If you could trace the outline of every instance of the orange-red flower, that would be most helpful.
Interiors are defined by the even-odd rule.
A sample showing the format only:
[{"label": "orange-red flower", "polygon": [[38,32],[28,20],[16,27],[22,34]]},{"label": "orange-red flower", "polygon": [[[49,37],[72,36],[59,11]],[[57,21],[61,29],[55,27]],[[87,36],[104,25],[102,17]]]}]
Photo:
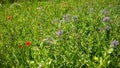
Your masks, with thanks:
[{"label": "orange-red flower", "polygon": [[12,19],[12,16],[7,16],[7,19],[10,20]]},{"label": "orange-red flower", "polygon": [[26,44],[26,46],[30,46],[31,42],[30,44],[30,41],[27,41]]},{"label": "orange-red flower", "polygon": [[22,48],[22,45],[19,45],[18,48]]}]

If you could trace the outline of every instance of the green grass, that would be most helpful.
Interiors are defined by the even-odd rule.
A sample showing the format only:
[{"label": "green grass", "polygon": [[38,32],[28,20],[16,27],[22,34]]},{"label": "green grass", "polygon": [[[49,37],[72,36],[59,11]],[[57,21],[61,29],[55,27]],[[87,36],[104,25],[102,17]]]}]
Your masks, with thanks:
[{"label": "green grass", "polygon": [[[3,68],[57,68],[119,68],[120,66],[120,44],[116,44],[116,46],[112,47],[112,41],[117,40],[119,43],[120,41],[120,1],[118,0],[63,0],[49,0],[47,1],[22,2],[18,2],[11,4],[1,4],[0,9],[0,67]],[[105,16],[110,18],[110,22],[106,22],[102,20]],[[26,45],[27,40],[31,42],[30,46],[26,46]],[[108,14],[104,13],[103,15],[102,10],[104,10],[108,11]],[[11,16],[9,20],[8,16]],[[22,45],[22,48],[18,47]],[[105,27],[110,27],[110,29]]]}]

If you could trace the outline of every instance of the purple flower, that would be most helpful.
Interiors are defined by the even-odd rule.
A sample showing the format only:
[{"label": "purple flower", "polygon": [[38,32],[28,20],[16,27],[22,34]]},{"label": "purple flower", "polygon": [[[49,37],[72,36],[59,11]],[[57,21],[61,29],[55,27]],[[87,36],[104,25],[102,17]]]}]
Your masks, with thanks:
[{"label": "purple flower", "polygon": [[117,48],[115,47],[119,45],[119,41],[115,40],[114,39],[111,43],[112,47]]},{"label": "purple flower", "polygon": [[69,14],[67,14],[63,16],[64,20],[67,22],[71,21],[70,20],[70,16],[72,15]]},{"label": "purple flower", "polygon": [[105,15],[109,15],[109,11],[108,11],[104,9],[105,10],[101,10],[101,13]]},{"label": "purple flower", "polygon": [[104,17],[103,20],[103,22],[110,22],[110,18],[108,17]]},{"label": "purple flower", "polygon": [[56,35],[59,36],[63,34],[65,32],[62,30],[60,30],[56,32]]}]

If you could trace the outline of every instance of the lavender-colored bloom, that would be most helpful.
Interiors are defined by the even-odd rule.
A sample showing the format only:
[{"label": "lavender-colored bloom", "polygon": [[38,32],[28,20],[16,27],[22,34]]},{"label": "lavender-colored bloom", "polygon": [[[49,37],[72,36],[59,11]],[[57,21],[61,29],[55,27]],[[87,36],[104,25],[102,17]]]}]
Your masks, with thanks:
[{"label": "lavender-colored bloom", "polygon": [[103,22],[110,22],[110,18],[108,17],[104,17],[103,20]]},{"label": "lavender-colored bloom", "polygon": [[101,13],[105,15],[109,15],[109,11],[108,11],[104,9],[105,10],[101,10]]},{"label": "lavender-colored bloom", "polygon": [[70,20],[70,16],[72,15],[69,14],[67,14],[63,16],[64,20],[67,22],[71,21]]},{"label": "lavender-colored bloom", "polygon": [[60,30],[56,32],[56,35],[59,36],[63,34],[65,32],[62,30]]},{"label": "lavender-colored bloom", "polygon": [[119,41],[115,40],[114,39],[111,43],[112,47],[117,48],[115,47],[119,45]]}]

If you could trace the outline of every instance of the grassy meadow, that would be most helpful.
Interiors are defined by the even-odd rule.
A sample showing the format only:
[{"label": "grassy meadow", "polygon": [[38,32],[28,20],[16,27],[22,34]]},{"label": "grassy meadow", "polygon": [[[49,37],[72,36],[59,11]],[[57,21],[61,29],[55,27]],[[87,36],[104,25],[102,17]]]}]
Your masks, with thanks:
[{"label": "grassy meadow", "polygon": [[120,1],[118,0],[52,0],[34,1],[30,0],[32,1],[17,2],[11,3],[1,3],[0,6],[0,68],[120,68]]}]

